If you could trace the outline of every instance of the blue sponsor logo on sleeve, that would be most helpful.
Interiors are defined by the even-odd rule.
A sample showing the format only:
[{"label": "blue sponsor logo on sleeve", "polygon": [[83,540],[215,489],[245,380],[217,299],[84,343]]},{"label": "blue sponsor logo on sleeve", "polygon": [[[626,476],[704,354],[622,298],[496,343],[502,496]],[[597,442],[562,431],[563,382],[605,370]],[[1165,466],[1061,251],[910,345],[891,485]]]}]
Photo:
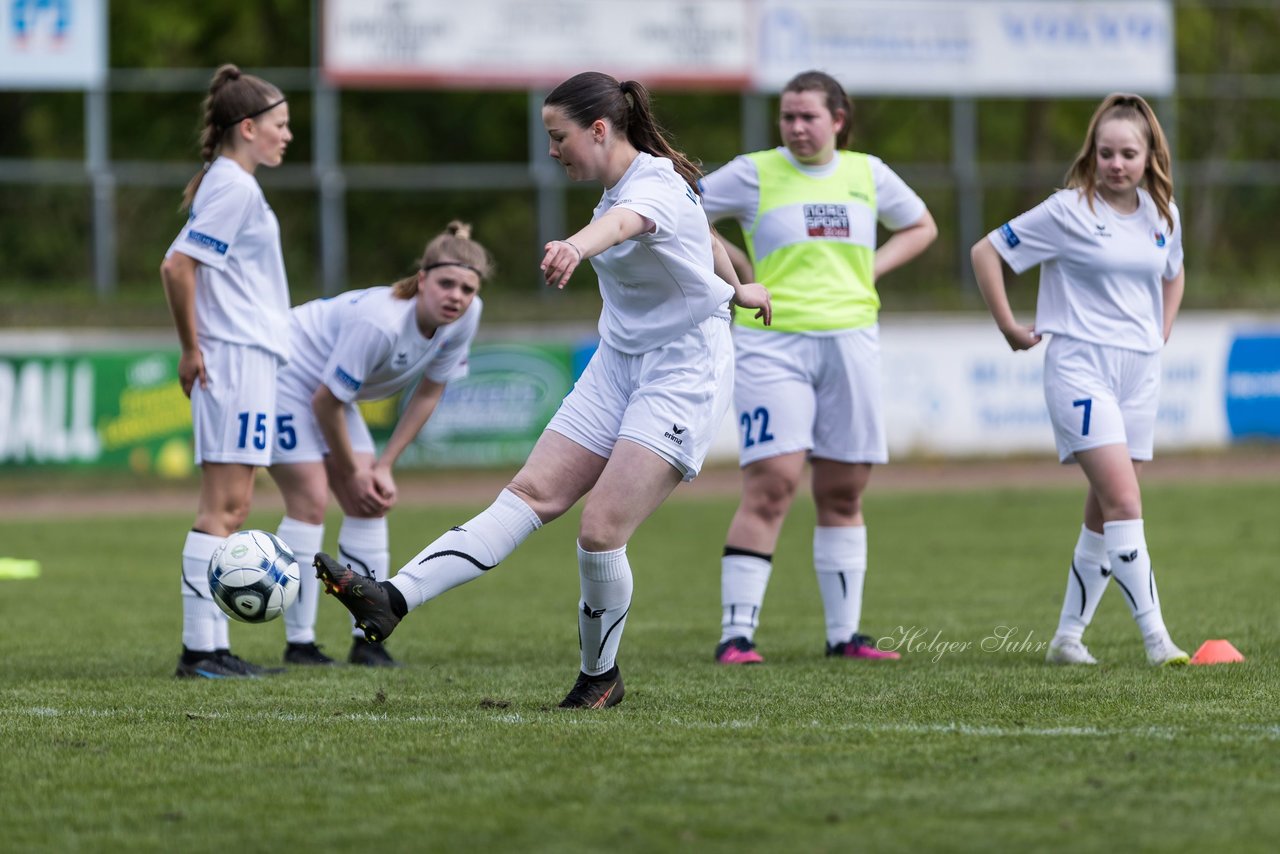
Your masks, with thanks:
[{"label": "blue sponsor logo on sleeve", "polygon": [[229,247],[227,243],[223,242],[212,236],[190,229],[187,233],[187,240],[207,248],[215,251],[220,255],[225,255]]},{"label": "blue sponsor logo on sleeve", "polygon": [[353,391],[359,391],[362,385],[362,381],[358,380],[347,373],[340,367],[335,367],[335,377],[341,384],[349,388]]},{"label": "blue sponsor logo on sleeve", "polygon": [[1013,248],[1019,245],[1021,241],[1014,231],[1009,223],[1005,223],[999,229],[1002,236],[1009,247]]}]

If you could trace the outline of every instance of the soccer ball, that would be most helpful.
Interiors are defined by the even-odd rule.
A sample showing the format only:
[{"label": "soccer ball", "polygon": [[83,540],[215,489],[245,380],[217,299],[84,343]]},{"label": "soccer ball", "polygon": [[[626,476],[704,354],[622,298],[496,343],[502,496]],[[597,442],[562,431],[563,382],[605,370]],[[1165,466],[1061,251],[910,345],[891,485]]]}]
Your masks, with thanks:
[{"label": "soccer ball", "polygon": [[275,619],[296,600],[300,586],[299,568],[294,555],[285,543],[273,534],[259,530],[245,530],[234,533],[217,546],[211,558],[208,571],[209,586],[214,600],[227,615],[242,622],[261,623]]}]

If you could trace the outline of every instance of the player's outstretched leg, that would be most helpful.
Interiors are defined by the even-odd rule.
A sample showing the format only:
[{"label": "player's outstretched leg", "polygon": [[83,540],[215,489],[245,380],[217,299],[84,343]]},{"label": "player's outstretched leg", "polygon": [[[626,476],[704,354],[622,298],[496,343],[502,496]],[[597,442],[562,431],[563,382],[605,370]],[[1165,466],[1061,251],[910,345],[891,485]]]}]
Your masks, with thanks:
[{"label": "player's outstretched leg", "polygon": [[378,642],[385,640],[394,630],[407,610],[403,598],[389,582],[377,582],[342,565],[332,557],[323,552],[317,552],[314,564],[317,574],[327,593],[336,597],[352,615],[368,640]]}]

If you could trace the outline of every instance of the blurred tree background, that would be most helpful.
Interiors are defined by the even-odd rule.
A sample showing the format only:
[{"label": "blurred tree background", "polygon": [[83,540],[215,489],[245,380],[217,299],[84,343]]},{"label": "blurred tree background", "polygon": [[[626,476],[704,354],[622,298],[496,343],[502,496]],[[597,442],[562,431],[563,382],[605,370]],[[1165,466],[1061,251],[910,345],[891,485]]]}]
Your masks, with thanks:
[{"label": "blurred tree background", "polygon": [[[1189,307],[1280,307],[1280,243],[1272,235],[1280,210],[1280,31],[1280,2],[1176,2],[1177,73],[1195,85],[1183,85],[1162,118],[1176,142],[1176,192],[1186,227]],[[100,304],[92,286],[91,191],[84,182],[60,185],[0,184],[0,325],[168,325],[157,269],[163,253],[181,225],[179,185],[117,187],[118,291]],[[500,274],[486,290],[487,316],[497,319],[586,319],[599,310],[590,273],[581,273],[567,293],[546,295],[539,286],[533,191],[518,189],[468,192],[349,191],[347,197],[349,288],[387,282],[409,271],[426,241],[454,217],[468,220],[497,257]],[[343,90],[340,96],[340,158],[346,164],[525,163],[528,156],[526,92]],[[114,69],[210,69],[229,60],[248,70],[308,67],[312,61],[311,0],[209,0],[193,5],[111,0],[109,65]],[[854,147],[880,155],[921,192],[941,226],[941,237],[924,257],[881,283],[887,310],[980,308],[978,295],[963,288],[954,222],[956,198],[947,173],[951,148],[948,100],[855,97]],[[1054,189],[1077,149],[1096,100],[982,99],[978,103],[980,168],[987,183],[983,213],[989,228],[1034,205]],[[177,91],[113,91],[110,100],[110,157],[116,162],[196,164],[201,93]],[[82,93],[0,92],[0,158],[83,160],[85,109]],[[739,154],[743,106],[737,94],[657,91],[655,110],[683,150],[712,168]],[[258,175],[280,222],[294,302],[320,296],[316,192],[261,170]],[[289,93],[295,138],[286,163],[306,165],[312,156],[310,93]],[[599,190],[573,189],[568,196],[568,222],[585,223]],[[1014,290],[1017,300],[1029,303],[1035,290],[1030,279]],[[1264,91],[1229,98],[1242,83]],[[1239,177],[1240,164],[1254,164],[1259,175]],[[1234,175],[1237,179],[1216,184],[1202,179]]]}]

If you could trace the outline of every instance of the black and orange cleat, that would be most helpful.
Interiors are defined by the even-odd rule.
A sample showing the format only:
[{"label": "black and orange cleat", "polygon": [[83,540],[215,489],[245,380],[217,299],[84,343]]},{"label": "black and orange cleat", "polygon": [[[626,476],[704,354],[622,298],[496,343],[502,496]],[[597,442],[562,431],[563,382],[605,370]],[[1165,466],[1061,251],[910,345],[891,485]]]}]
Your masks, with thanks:
[{"label": "black and orange cleat", "polygon": [[380,642],[390,635],[402,618],[393,611],[391,597],[386,588],[387,582],[378,582],[354,571],[348,566],[344,566],[327,554],[318,552],[314,561],[317,577],[324,585],[326,593],[335,596],[352,615],[356,623],[364,632],[367,639],[374,642]]},{"label": "black and orange cleat", "polygon": [[564,709],[588,708],[593,709],[609,708],[616,705],[622,701],[625,691],[619,669],[616,665],[601,675],[591,676],[584,673],[580,673],[572,689],[558,707]]}]

